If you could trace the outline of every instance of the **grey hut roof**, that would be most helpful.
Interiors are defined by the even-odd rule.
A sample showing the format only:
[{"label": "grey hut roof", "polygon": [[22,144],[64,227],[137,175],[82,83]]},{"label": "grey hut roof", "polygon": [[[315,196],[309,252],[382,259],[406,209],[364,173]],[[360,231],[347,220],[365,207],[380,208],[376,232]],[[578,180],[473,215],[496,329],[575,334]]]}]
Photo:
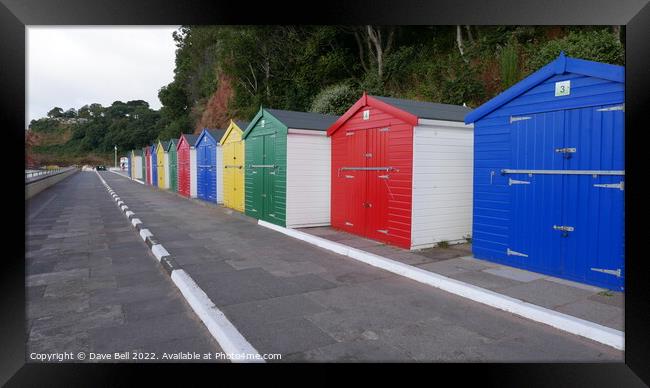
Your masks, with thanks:
[{"label": "grey hut roof", "polygon": [[386,103],[394,106],[402,110],[410,113],[420,118],[429,119],[453,121],[458,121],[463,122],[465,115],[472,111],[469,107],[447,104],[424,102],[397,98],[377,96],[370,96],[372,97]]},{"label": "grey hut roof", "polygon": [[236,125],[243,131],[245,131],[248,126],[251,123],[247,121],[237,120],[233,120]]},{"label": "grey hut roof", "polygon": [[163,150],[167,150],[169,146],[169,140],[165,140],[167,141],[161,141],[161,142],[163,149]]},{"label": "grey hut roof", "polygon": [[184,136],[189,144],[192,146],[194,146],[199,136],[200,135],[190,134],[185,134],[185,133],[180,136]]},{"label": "grey hut roof", "polygon": [[173,147],[175,149],[178,141],[177,139],[170,139],[167,143],[167,147],[166,145],[165,150],[169,151]]},{"label": "grey hut roof", "polygon": [[338,118],[338,116],[315,113],[291,111],[272,109],[266,109],[268,112],[284,124],[289,128],[298,129],[305,129],[326,131]]},{"label": "grey hut roof", "polygon": [[224,129],[206,129],[206,130],[213,138],[216,142],[219,142],[225,133],[227,131]]}]

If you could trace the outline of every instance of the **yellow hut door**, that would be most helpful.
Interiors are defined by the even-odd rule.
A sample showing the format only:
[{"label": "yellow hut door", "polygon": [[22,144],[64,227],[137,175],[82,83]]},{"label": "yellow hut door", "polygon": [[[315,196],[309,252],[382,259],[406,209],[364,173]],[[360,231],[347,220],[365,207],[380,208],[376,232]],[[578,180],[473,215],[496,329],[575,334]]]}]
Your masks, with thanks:
[{"label": "yellow hut door", "polygon": [[228,142],[223,144],[224,168],[224,206],[240,211],[244,212],[243,165],[243,154],[241,146],[242,142]]},{"label": "yellow hut door", "polygon": [[164,152],[163,148],[159,146],[157,152],[157,172],[158,188],[162,189],[165,188],[165,180],[164,157]]},{"label": "yellow hut door", "polygon": [[233,172],[234,170],[232,160],[233,162],[233,147],[231,141],[226,143],[222,144],[223,160],[223,174],[224,196],[224,206],[235,209],[234,205],[233,184]]}]

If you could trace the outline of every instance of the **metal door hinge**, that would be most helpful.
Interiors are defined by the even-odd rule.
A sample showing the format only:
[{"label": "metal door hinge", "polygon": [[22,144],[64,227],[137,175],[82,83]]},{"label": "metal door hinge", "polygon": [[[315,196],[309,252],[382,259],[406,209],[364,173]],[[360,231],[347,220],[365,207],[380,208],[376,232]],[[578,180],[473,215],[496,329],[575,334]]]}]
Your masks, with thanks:
[{"label": "metal door hinge", "polygon": [[603,108],[597,109],[597,111],[617,111],[619,110],[624,111],[625,104],[623,104],[621,105],[615,106]]},{"label": "metal door hinge", "polygon": [[347,226],[354,226],[354,224],[346,221],[344,224]]},{"label": "metal door hinge", "polygon": [[353,131],[348,131],[350,132],[346,132],[346,136],[351,136],[355,134],[355,132]]},{"label": "metal door hinge", "polygon": [[510,186],[514,184],[530,184],[530,181],[517,180],[510,178],[509,179],[509,186]]},{"label": "metal door hinge", "polygon": [[624,190],[624,181],[622,181],[618,183],[606,184],[596,184],[592,185],[595,187],[608,188],[616,188],[622,191]]},{"label": "metal door hinge", "polygon": [[389,175],[379,175],[378,178],[381,179],[389,179]]},{"label": "metal door hinge", "polygon": [[388,234],[388,230],[382,229],[378,229],[377,232],[385,234]]},{"label": "metal door hinge", "polygon": [[557,148],[556,147],[555,152],[560,153],[576,153],[576,148],[573,148],[566,147],[562,148]]},{"label": "metal door hinge", "polygon": [[553,229],[555,230],[567,232],[572,232],[574,231],[574,227],[570,226],[563,226],[553,225]]},{"label": "metal door hinge", "polygon": [[519,121],[528,120],[533,118],[530,116],[511,116],[510,119],[510,123],[516,122]]},{"label": "metal door hinge", "polygon": [[367,208],[371,208],[372,206],[372,204],[370,203],[364,202],[362,206]]},{"label": "metal door hinge", "polygon": [[509,256],[513,256],[528,257],[528,255],[523,253],[512,250],[509,248],[507,248],[507,255]]},{"label": "metal door hinge", "polygon": [[599,268],[591,268],[592,271],[600,272],[603,273],[616,276],[620,278],[621,276],[621,270],[620,268],[615,270]]},{"label": "metal door hinge", "polygon": [[355,177],[352,175],[345,175],[345,178],[349,179],[353,179]]},{"label": "metal door hinge", "polygon": [[372,153],[366,153],[363,155],[367,158],[371,158],[372,157]]},{"label": "metal door hinge", "polygon": [[389,127],[385,127],[378,130],[381,132],[386,132],[390,130],[390,129]]}]

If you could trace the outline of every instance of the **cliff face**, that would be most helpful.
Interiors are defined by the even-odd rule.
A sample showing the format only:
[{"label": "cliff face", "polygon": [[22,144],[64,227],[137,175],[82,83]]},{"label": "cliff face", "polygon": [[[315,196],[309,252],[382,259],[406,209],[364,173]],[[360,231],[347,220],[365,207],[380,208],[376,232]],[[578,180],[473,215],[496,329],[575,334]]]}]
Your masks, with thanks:
[{"label": "cliff face", "polygon": [[195,125],[194,133],[200,133],[203,128],[224,128],[228,123],[231,117],[230,116],[229,104],[234,94],[232,84],[232,80],[226,75],[222,73],[219,77],[218,82],[218,87],[208,100],[202,111],[197,112],[197,115],[200,115]]}]

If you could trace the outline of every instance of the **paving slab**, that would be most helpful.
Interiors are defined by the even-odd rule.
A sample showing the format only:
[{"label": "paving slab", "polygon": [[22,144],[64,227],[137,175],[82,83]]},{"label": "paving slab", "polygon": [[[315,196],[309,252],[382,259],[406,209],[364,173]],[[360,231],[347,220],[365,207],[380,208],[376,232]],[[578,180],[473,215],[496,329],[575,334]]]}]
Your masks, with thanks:
[{"label": "paving slab", "polygon": [[484,271],[466,271],[466,272],[450,275],[450,277],[463,282],[475,285],[482,288],[492,290],[499,290],[523,284],[523,282],[500,276],[493,275]]},{"label": "paving slab", "polygon": [[284,358],[283,361],[310,362],[331,362],[335,361],[342,362],[413,362],[414,360],[406,352],[378,339],[364,339],[343,343],[336,343],[302,352],[292,354]]},{"label": "paving slab", "polygon": [[482,270],[483,272],[513,280],[520,282],[529,282],[535,280],[541,279],[545,277],[544,275],[528,271],[521,270],[513,268],[506,268],[500,267],[498,268],[490,268]]},{"label": "paving slab", "polygon": [[298,295],[291,295],[244,303],[226,306],[223,311],[228,316],[232,319],[239,321],[253,321],[262,315],[267,322],[271,322],[306,316],[326,311],[326,307],[311,300],[304,295],[300,294]]},{"label": "paving slab", "polygon": [[288,355],[336,343],[336,340],[316,325],[303,317],[296,317],[283,320],[269,322],[257,320],[233,320],[242,333],[250,342],[255,344],[255,348],[261,353],[279,353],[283,355]]},{"label": "paving slab", "polygon": [[501,293],[538,305],[549,308],[554,308],[574,302],[581,299],[585,299],[592,295],[591,292],[581,289],[551,282],[545,279],[537,280],[502,289],[500,291]]}]

